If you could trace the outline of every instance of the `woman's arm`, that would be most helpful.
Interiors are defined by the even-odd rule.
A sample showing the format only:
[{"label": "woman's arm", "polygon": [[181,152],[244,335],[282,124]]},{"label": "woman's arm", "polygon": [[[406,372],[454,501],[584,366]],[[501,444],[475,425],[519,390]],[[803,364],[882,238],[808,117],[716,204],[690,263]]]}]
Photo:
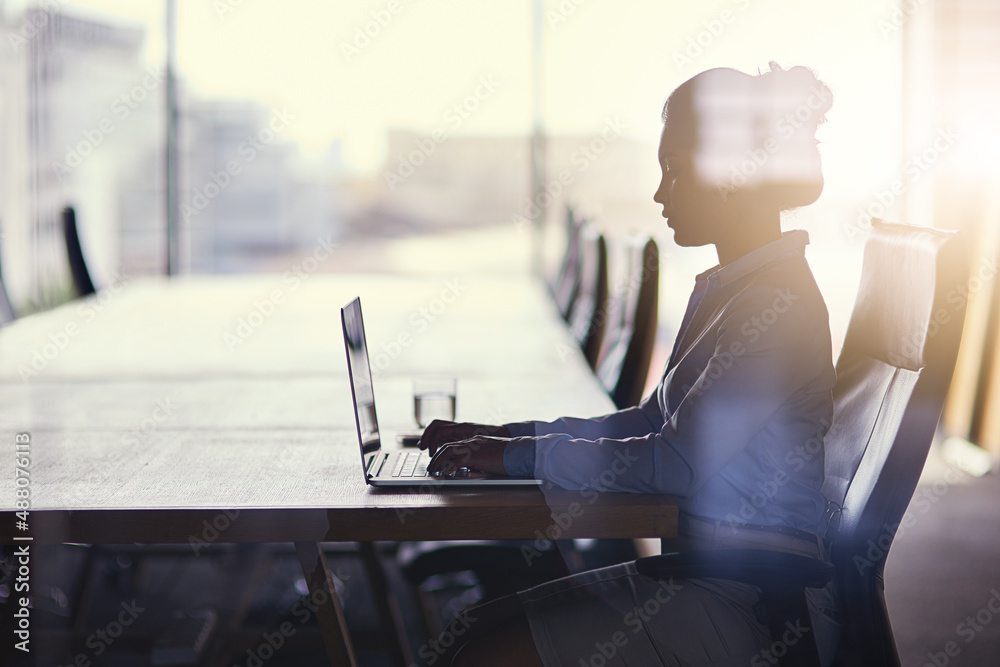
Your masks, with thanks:
[{"label": "woman's arm", "polygon": [[785,312],[763,331],[753,323],[760,322],[761,299],[747,298],[727,313],[718,328],[713,352],[707,364],[691,373],[696,379],[684,392],[672,415],[659,429],[636,437],[575,438],[569,435],[552,434],[510,441],[516,446],[531,440],[534,451],[534,475],[573,490],[599,485],[608,490],[691,495],[747,448],[748,443],[775,419],[804,419],[782,413],[782,409],[796,393],[812,390],[828,392],[832,378],[820,370],[830,362],[817,353],[825,348],[815,337],[820,335],[815,312]]},{"label": "woman's arm", "polygon": [[[596,420],[559,420],[550,423],[538,422],[538,435],[515,437],[504,446],[503,465],[509,474],[535,476],[573,490],[594,487],[619,491],[670,493],[681,496],[692,494],[739,455],[759,432],[774,421],[793,431],[802,427],[794,421],[808,421],[809,416],[779,413],[796,394],[811,391],[828,394],[833,375],[822,370],[829,366],[828,347],[819,337],[826,322],[823,315],[800,303],[801,312],[785,312],[764,330],[753,323],[760,322],[762,304],[769,306],[773,297],[773,287],[755,299],[748,293],[728,310],[715,328],[707,363],[688,369],[684,358],[670,376],[674,382],[691,382],[691,387],[660,387],[670,394],[670,403],[677,406],[668,420],[656,424],[659,406],[654,395],[639,406]],[[494,461],[497,441],[486,444]],[[475,440],[460,443],[467,449]],[[475,466],[475,451],[469,465]],[[448,456],[438,458],[444,464]]]},{"label": "woman's arm", "polygon": [[[592,419],[565,417],[551,422],[535,421],[519,422],[496,426],[470,423],[458,423],[436,420],[427,427],[418,444],[421,449],[427,449],[432,456],[443,445],[481,436],[519,438],[560,433],[576,438],[593,440],[606,437],[627,437],[649,433],[661,428],[663,420],[654,392],[639,405]],[[518,464],[518,475],[530,476],[532,471]],[[522,453],[520,459],[526,460],[526,454]]]},{"label": "woman's arm", "polygon": [[623,409],[600,417],[590,418],[563,417],[550,422],[540,421],[530,421],[505,424],[512,437],[541,436],[552,434],[565,434],[572,437],[591,440],[608,437],[625,438],[643,435],[660,429],[664,423],[655,392],[645,398],[639,405]]}]

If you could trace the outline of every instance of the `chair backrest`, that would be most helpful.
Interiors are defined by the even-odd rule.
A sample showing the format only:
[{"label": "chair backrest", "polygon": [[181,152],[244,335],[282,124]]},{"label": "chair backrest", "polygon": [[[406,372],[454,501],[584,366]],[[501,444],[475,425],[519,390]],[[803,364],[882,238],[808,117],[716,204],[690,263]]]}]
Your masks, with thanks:
[{"label": "chair backrest", "polygon": [[602,234],[591,227],[583,232],[581,243],[580,281],[578,294],[572,307],[568,321],[576,341],[580,346],[591,368],[596,368],[607,318],[608,276],[606,243]]},{"label": "chair backrest", "polygon": [[571,310],[579,292],[581,276],[581,238],[586,222],[575,217],[572,209],[567,206],[566,223],[566,229],[567,243],[561,266],[553,288],[553,294],[558,309],[564,320],[568,322]]},{"label": "chair backrest", "polygon": [[562,255],[560,259],[560,263],[549,285],[554,296],[558,292],[561,284],[566,278],[567,268],[570,256],[570,246],[573,239],[574,230],[576,223],[576,218],[574,210],[568,203],[565,207],[564,224],[564,230],[566,242]]},{"label": "chair backrest", "polygon": [[846,616],[837,664],[864,665],[898,665],[898,659],[883,599],[883,562],[922,472],[953,372],[965,315],[965,300],[953,298],[967,277],[963,246],[954,233],[874,220],[865,250],[861,284],[837,367],[838,380],[834,389],[834,421],[825,440],[825,480],[823,492],[832,505],[827,535],[837,573],[837,587]]},{"label": "chair backrest", "polygon": [[68,206],[62,210],[62,225],[68,260],[73,284],[78,296],[82,297],[96,292],[94,285],[89,272],[80,242],[74,207]]},{"label": "chair backrest", "polygon": [[619,409],[637,405],[642,399],[656,338],[658,323],[659,256],[657,243],[651,238],[637,238],[629,241],[626,248],[627,260],[627,281],[617,295],[616,305],[609,308],[609,313],[614,319],[609,323],[596,371],[598,378]]}]

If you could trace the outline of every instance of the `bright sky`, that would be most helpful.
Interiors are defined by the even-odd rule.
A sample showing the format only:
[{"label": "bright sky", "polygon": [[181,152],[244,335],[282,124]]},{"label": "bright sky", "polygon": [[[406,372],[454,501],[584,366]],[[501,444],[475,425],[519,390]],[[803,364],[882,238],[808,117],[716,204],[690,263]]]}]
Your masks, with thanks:
[{"label": "bright sky", "polygon": [[[325,152],[338,139],[349,167],[374,171],[385,158],[385,130],[390,127],[410,127],[424,133],[442,127],[453,133],[525,133],[531,122],[531,0],[487,4],[462,0],[356,0],[333,3],[328,0],[178,0],[179,60],[183,79],[203,97],[257,98],[267,105],[285,106],[298,118],[287,133],[315,155]],[[600,129],[607,118],[622,117],[629,136],[654,144],[659,137],[661,104],[674,87],[700,70],[725,65],[753,73],[773,59],[787,67],[798,64],[811,66],[833,91],[836,102],[821,136],[829,187],[839,174],[868,188],[894,178],[900,164],[899,117],[900,31],[885,35],[894,0],[844,0],[837,3],[796,0],[727,0],[699,3],[657,0],[545,0],[543,106],[547,130],[557,133],[589,133]],[[68,7],[117,17],[149,28],[148,59],[162,60],[164,0],[69,0]],[[478,88],[483,100],[456,129],[445,114]],[[495,90],[479,87],[484,79],[496,83]],[[27,2],[7,2],[9,12]]]}]

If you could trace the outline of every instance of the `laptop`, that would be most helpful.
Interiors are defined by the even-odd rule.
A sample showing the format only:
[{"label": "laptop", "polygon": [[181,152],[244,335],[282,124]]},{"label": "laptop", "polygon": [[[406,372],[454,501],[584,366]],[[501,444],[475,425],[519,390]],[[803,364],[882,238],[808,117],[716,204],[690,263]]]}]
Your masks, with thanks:
[{"label": "laptop", "polygon": [[382,449],[377,418],[371,371],[362,316],[360,298],[356,298],[341,309],[341,315],[353,401],[362,460],[362,468],[366,483],[375,486],[477,485],[500,486],[538,486],[542,480],[506,477],[463,468],[448,476],[429,474],[426,469],[430,459],[425,451]]}]

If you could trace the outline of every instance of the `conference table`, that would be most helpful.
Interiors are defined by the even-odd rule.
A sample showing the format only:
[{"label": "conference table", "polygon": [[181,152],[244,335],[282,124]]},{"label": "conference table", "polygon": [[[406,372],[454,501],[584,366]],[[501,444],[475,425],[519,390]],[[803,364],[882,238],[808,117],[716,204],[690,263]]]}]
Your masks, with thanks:
[{"label": "conference table", "polygon": [[[0,458],[0,542],[20,547],[48,544],[188,544],[194,550],[213,543],[294,543],[313,599],[319,602],[317,616],[331,665],[355,665],[355,654],[321,543],[358,541],[371,557],[371,542],[404,540],[668,537],[676,535],[677,507],[670,496],[603,493],[596,499],[546,484],[539,488],[445,488],[435,482],[408,489],[376,489],[364,483],[338,309],[359,294],[363,304],[380,426],[387,431],[413,429],[412,378],[429,372],[457,377],[457,419],[489,423],[609,413],[614,407],[587,366],[542,282],[527,275],[473,275],[287,274],[138,278],[50,310],[23,318],[0,330],[0,437],[8,454]],[[30,511],[22,525],[15,499],[20,488],[29,489]],[[399,622],[398,612],[388,600],[375,600],[383,622]],[[393,658],[406,663],[410,648],[396,645]]]}]

